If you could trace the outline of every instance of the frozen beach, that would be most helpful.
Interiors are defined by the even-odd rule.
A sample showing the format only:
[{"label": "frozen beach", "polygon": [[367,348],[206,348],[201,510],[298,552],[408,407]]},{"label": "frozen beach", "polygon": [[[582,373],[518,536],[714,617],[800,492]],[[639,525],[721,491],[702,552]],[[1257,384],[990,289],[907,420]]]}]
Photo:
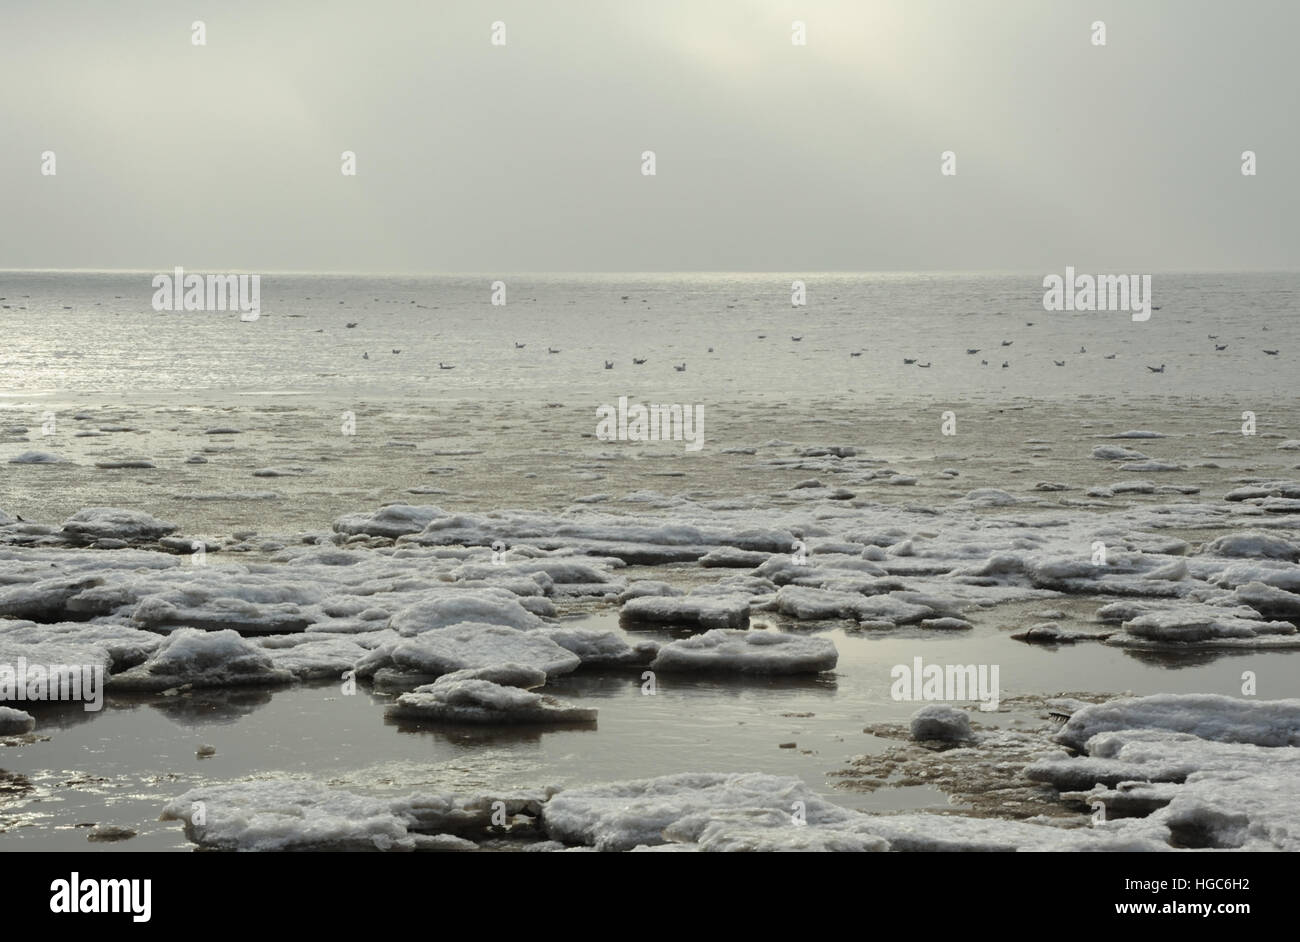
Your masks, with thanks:
[{"label": "frozen beach", "polygon": [[[586,357],[550,323],[528,370],[491,383],[468,351],[443,375],[409,372],[418,319],[385,341],[387,391],[351,378],[291,376],[165,391],[178,375],[197,376],[213,345],[168,336],[154,387],[9,389],[0,407],[0,651],[5,662],[98,664],[106,676],[102,712],[74,703],[12,703],[35,720],[4,739],[0,847],[88,849],[701,849],[952,850],[975,849],[1296,849],[1292,789],[1300,740],[1300,431],[1282,373],[1241,370],[1241,383],[1210,398],[1204,369],[1107,381],[1103,336],[1076,337],[1081,321],[1041,337],[1046,369],[1028,363],[1013,395],[983,380],[965,332],[950,342],[965,379],[934,369],[902,383],[869,338],[814,347],[816,317],[791,344],[788,309],[768,332],[800,366],[754,370],[745,353],[707,362],[655,338]],[[598,439],[596,409],[622,397],[703,404],[705,446]],[[930,665],[996,668],[996,698],[932,696],[895,672]],[[108,365],[117,332],[79,341],[87,376]],[[361,315],[346,306],[300,319],[350,337]],[[316,353],[262,340],[250,348],[309,368]],[[1100,351],[1059,382],[1053,359],[1082,346]],[[1273,325],[1272,340],[1287,347],[1295,328],[1243,316],[1223,334]],[[862,390],[832,393],[840,357],[862,373]],[[648,354],[662,371],[633,384],[629,356]],[[516,343],[503,328],[483,363],[508,361]],[[76,352],[17,357],[46,371]],[[237,351],[212,376],[239,376]],[[221,331],[263,329],[228,317]]]}]

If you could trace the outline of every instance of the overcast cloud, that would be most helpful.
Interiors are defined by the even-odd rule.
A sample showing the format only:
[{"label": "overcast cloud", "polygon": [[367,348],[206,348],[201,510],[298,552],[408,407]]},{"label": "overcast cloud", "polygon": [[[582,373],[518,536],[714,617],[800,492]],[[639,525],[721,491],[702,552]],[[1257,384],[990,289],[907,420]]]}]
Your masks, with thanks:
[{"label": "overcast cloud", "polygon": [[[1297,94],[1300,89],[1300,4],[1293,2],[1015,2],[668,0],[433,2],[79,2],[3,0],[0,33],[0,267],[390,271],[832,270],[941,269],[1148,271],[1295,268],[1300,255]],[[1258,176],[1240,174],[1242,150],[1257,152]],[[343,150],[357,153],[357,177],[339,173]],[[807,23],[807,46],[791,45],[791,21]],[[657,176],[641,175],[642,151],[656,151]],[[57,176],[40,175],[40,154],[57,154]],[[957,175],[940,175],[940,154],[957,154]],[[488,42],[494,20],[506,22],[507,45]],[[1106,22],[1107,46],[1089,42],[1096,19]],[[207,46],[190,44],[195,19],[206,24]]]}]

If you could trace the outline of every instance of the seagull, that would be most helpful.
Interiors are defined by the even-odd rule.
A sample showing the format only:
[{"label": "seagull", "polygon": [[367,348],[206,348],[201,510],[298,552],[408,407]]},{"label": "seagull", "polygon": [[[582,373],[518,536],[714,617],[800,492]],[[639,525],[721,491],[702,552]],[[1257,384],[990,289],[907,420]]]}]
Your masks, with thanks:
[{"label": "seagull", "polygon": [[1104,358],[1109,360],[1114,359],[1116,358],[1116,354],[1111,354],[1109,355],[1105,355]]},{"label": "seagull", "polygon": [[1215,351],[1221,351],[1227,349],[1227,345],[1221,345],[1215,344]]},{"label": "seagull", "polygon": [[851,352],[850,355],[852,357],[860,357],[861,355],[861,351],[856,351],[858,352]]},{"label": "seagull", "polygon": [[684,361],[680,366],[675,365],[673,370],[680,372],[684,372],[686,369],[686,365]]},{"label": "seagull", "polygon": [[1001,346],[1008,347],[1012,345],[1014,341],[1007,341],[1003,340],[1005,341],[1001,341]]},{"label": "seagull", "polygon": [[1004,369],[1009,367],[1009,361],[1003,361],[1002,366]]},{"label": "seagull", "polygon": [[345,324],[346,328],[354,328],[357,326],[357,322],[349,322]]},{"label": "seagull", "polygon": [[554,348],[550,348],[549,345],[547,351],[550,354],[557,354],[562,351]]},{"label": "seagull", "polygon": [[980,349],[973,349],[967,348],[966,353],[969,355],[978,354],[980,351]]},{"label": "seagull", "polygon": [[400,354],[402,351],[399,349],[392,349],[392,353],[395,355]]},{"label": "seagull", "polygon": [[1086,347],[1085,347],[1081,345],[1080,351],[1078,351],[1082,354],[1086,353]]},{"label": "seagull", "polygon": [[919,368],[930,368],[932,364],[931,362],[927,362],[926,364],[917,364]]},{"label": "seagull", "polygon": [[640,365],[646,363],[646,358],[640,358],[640,359],[633,357],[632,362],[636,365]]},{"label": "seagull", "polygon": [[450,370],[455,368],[454,366],[450,366],[443,364],[440,360],[439,365],[439,370]]},{"label": "seagull", "polygon": [[1148,370],[1154,373],[1163,373],[1165,370],[1165,365],[1161,364],[1159,368],[1148,366],[1147,367]]},{"label": "seagull", "polygon": [[515,342],[514,345],[515,349],[521,349],[525,348],[526,345],[522,343]]},{"label": "seagull", "polygon": [[712,346],[708,347],[707,352],[712,353],[714,352],[714,348]]},{"label": "seagull", "polygon": [[1026,322],[1026,326],[1032,327],[1033,325],[1034,327],[1034,322]]},{"label": "seagull", "polygon": [[803,339],[802,335],[800,336],[791,336],[791,340],[794,342],[798,342],[802,340]]},{"label": "seagull", "polygon": [[988,365],[988,361],[986,360],[981,360],[981,365],[985,365],[986,366]]},{"label": "seagull", "polygon": [[604,361],[604,369],[611,370],[615,367],[613,361]]},{"label": "seagull", "polygon": [[1220,338],[1219,337],[1219,335],[1207,335],[1208,339],[1212,339],[1212,340]]},{"label": "seagull", "polygon": [[1264,354],[1271,355],[1277,356],[1280,350],[1263,350]]},{"label": "seagull", "polygon": [[914,364],[917,362],[916,358],[904,358],[903,362],[906,364]]},{"label": "seagull", "polygon": [[1054,362],[1056,366],[1061,367],[1065,365],[1065,361],[1055,361],[1054,359],[1053,363]]},{"label": "seagull", "polygon": [[364,352],[363,355],[363,359],[364,359],[368,360],[369,358],[368,352]]}]

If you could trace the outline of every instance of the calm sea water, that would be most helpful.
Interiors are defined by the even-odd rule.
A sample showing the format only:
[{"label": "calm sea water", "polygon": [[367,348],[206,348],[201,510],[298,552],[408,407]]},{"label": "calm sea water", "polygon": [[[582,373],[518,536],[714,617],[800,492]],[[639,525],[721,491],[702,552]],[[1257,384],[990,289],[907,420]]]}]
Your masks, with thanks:
[{"label": "calm sea water", "polygon": [[[262,274],[262,317],[246,323],[234,312],[155,312],[150,272],[126,273],[0,271],[0,324],[3,328],[0,393],[9,397],[61,391],[91,393],[165,391],[204,400],[225,391],[322,392],[400,398],[640,396],[668,401],[898,395],[978,398],[1245,394],[1291,395],[1296,349],[1300,274],[1154,275],[1151,319],[1135,323],[1127,313],[1056,313],[1043,310],[1042,274],[753,274],[389,276]],[[807,283],[807,305],[791,306],[791,282],[797,278]],[[491,284],[499,279],[508,285],[505,306],[491,304]],[[904,365],[906,357],[932,366]]]}]

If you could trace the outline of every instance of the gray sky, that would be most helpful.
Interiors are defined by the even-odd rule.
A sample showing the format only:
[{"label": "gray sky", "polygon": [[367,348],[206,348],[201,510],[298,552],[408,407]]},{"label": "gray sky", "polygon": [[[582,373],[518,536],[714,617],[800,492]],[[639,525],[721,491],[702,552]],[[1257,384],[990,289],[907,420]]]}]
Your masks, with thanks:
[{"label": "gray sky", "polygon": [[[1166,0],[945,0],[771,0],[309,2],[132,0],[109,3],[3,0],[0,48],[0,267],[385,271],[902,270],[1144,271],[1296,268],[1300,253],[1299,2]],[[357,152],[358,176],[339,173],[343,150]],[[1258,176],[1242,177],[1240,154],[1258,154]],[[57,154],[57,177],[40,175],[40,154]],[[957,153],[957,176],[939,174],[944,150]],[[643,150],[657,152],[657,176],[641,175]],[[506,46],[488,42],[493,20],[506,22]],[[191,45],[193,20],[206,22],[207,46]],[[807,23],[807,46],[789,41],[795,19]],[[1094,20],[1106,22],[1106,47],[1090,44]]]}]

